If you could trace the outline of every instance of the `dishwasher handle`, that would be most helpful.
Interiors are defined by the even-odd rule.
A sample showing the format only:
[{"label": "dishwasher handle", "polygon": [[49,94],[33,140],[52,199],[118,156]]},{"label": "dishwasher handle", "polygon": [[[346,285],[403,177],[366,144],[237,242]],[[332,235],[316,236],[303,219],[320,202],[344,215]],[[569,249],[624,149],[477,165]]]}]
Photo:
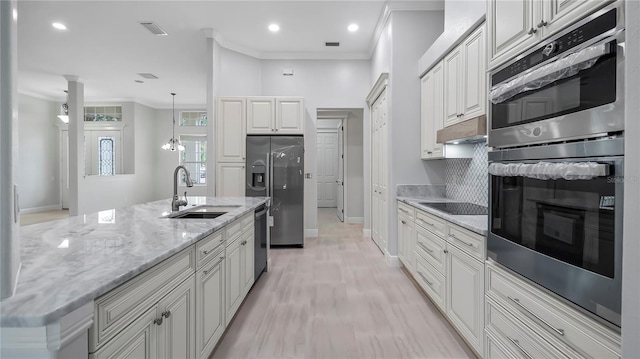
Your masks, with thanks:
[{"label": "dishwasher handle", "polygon": [[[269,208],[265,206],[261,206],[263,207],[260,207],[258,212],[255,213],[255,217],[256,219],[267,213],[268,209]],[[260,208],[261,208],[263,209],[260,210]]]}]

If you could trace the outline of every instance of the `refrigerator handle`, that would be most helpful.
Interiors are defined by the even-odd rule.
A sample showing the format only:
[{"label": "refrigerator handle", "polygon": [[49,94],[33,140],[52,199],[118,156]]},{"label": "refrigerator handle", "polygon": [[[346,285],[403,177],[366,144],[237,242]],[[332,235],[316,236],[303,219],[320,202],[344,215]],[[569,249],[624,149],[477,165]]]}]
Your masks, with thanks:
[{"label": "refrigerator handle", "polygon": [[272,163],[271,152],[269,151],[266,156],[268,173],[265,180],[266,180],[266,193],[267,197],[271,197],[273,192],[272,187],[273,172]]}]

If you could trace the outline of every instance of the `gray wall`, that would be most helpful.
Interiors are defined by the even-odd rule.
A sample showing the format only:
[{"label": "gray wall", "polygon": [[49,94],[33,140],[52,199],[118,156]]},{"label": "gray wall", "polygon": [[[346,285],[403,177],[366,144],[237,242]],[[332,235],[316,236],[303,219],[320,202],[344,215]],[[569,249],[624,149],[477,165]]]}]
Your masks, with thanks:
[{"label": "gray wall", "polygon": [[60,206],[60,172],[59,149],[59,130],[55,125],[56,121],[60,122],[57,118],[57,104],[53,102],[19,94],[19,154],[18,171],[16,177],[20,192],[20,206],[22,210],[36,209],[40,207]]},{"label": "gray wall", "polygon": [[351,111],[347,123],[347,138],[345,144],[347,148],[346,176],[347,204],[345,211],[346,218],[356,221],[364,220],[364,192],[363,188],[364,178],[364,167],[363,156],[364,152],[363,141],[363,119],[364,111]]}]

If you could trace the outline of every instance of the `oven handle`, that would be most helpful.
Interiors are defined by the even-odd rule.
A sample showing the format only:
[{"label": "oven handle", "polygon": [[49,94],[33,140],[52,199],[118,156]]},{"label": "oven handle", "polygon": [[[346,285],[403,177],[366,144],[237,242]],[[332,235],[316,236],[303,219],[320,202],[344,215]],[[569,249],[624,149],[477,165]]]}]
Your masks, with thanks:
[{"label": "oven handle", "polygon": [[555,180],[559,179],[572,180],[589,180],[595,177],[608,176],[608,165],[595,162],[549,162],[527,163],[494,163],[489,164],[488,173],[494,176],[507,177],[527,177],[542,180]]},{"label": "oven handle", "polygon": [[524,92],[541,88],[556,81],[573,76],[580,71],[591,68],[597,61],[601,57],[615,51],[612,42],[619,36],[617,34],[599,43],[574,52],[550,63],[532,69],[508,81],[496,85],[491,88],[488,97],[492,104],[496,104],[501,103],[519,94]]}]

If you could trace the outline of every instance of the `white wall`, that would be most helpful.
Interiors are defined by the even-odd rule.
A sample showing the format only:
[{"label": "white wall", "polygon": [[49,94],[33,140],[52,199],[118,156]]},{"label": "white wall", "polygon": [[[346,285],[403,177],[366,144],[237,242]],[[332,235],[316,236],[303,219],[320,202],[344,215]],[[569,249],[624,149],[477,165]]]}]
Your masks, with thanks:
[{"label": "white wall", "polygon": [[217,86],[218,96],[257,96],[261,95],[261,60],[224,48],[220,48],[220,55],[218,83]]},{"label": "white wall", "polygon": [[19,95],[19,106],[18,110],[19,116],[19,155],[17,179],[20,191],[20,210],[37,210],[42,207],[60,206],[61,202],[60,193],[59,130],[55,123],[60,121],[57,117],[57,103],[24,95]]},{"label": "white wall", "polygon": [[345,216],[349,219],[356,221],[364,219],[364,192],[363,188],[364,178],[364,164],[363,157],[364,153],[363,140],[363,120],[364,110],[360,111],[351,111],[346,122],[347,128],[347,138],[345,142],[347,156],[345,166],[346,164],[345,178],[347,201],[348,204],[345,210]]},{"label": "white wall", "polygon": [[[366,108],[365,98],[370,88],[370,62],[365,60],[262,60],[262,95],[269,96],[304,96],[307,119],[305,123],[305,172],[315,174],[316,165],[316,114],[318,108]],[[309,234],[317,230],[317,182],[314,174],[313,179],[307,179],[305,183],[305,229]],[[282,68],[290,68],[294,70],[294,76],[282,76]]]},{"label": "white wall", "polygon": [[640,158],[640,143],[637,139],[640,135],[640,123],[637,118],[640,113],[640,51],[640,2],[633,0],[626,0],[626,57],[625,62],[626,92],[625,127],[626,131],[625,152],[625,188],[624,221],[622,307],[622,357],[627,358],[640,358],[640,242],[638,238],[640,231],[640,225],[638,221],[640,217]]}]

